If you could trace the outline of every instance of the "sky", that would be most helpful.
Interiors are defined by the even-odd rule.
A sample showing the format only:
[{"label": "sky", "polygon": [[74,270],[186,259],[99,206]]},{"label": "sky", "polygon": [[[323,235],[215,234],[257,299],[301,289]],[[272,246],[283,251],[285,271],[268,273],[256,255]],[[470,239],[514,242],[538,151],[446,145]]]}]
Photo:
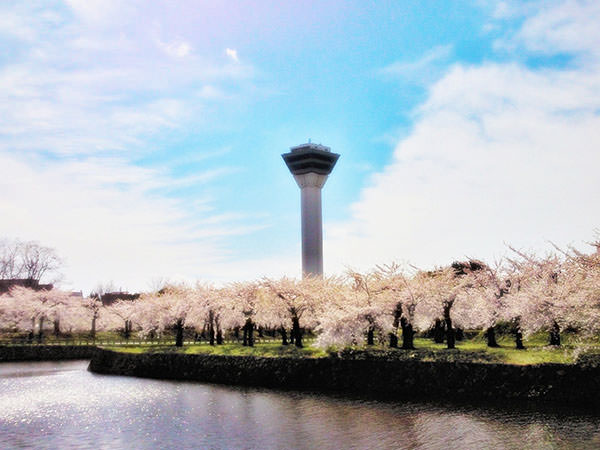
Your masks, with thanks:
[{"label": "sky", "polygon": [[300,191],[279,155],[308,140],[328,146],[341,156],[323,191],[324,263],[326,274],[340,274],[347,268],[362,270],[394,261],[427,269],[471,257],[491,262],[509,253],[507,244],[526,251],[545,252],[554,244],[592,251],[586,243],[598,238],[600,177],[600,2],[596,1],[336,1],[121,1],[117,0],[9,1],[0,2],[0,237],[33,240],[56,249],[65,260],[61,287],[88,292],[103,282],[130,292],[148,290],[163,280],[223,282],[270,276],[300,276]]}]

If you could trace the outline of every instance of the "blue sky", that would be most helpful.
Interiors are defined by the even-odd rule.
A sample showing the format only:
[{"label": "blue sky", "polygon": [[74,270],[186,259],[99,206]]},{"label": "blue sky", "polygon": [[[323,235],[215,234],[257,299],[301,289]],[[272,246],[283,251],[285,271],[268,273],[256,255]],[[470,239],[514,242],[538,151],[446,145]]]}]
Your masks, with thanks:
[{"label": "blue sky", "polygon": [[342,155],[324,190],[325,270],[336,274],[348,266],[360,269],[394,260],[426,267],[469,256],[492,260],[507,252],[505,243],[540,251],[548,247],[548,241],[585,248],[600,223],[600,210],[592,207],[600,191],[597,179],[600,99],[599,40],[600,7],[593,1],[362,2],[358,1],[278,2],[164,2],[71,0],[62,2],[2,2],[0,11],[0,236],[36,240],[56,248],[66,259],[64,286],[89,291],[96,283],[111,281],[128,290],[147,290],[155,279],[224,281],[269,275],[300,274],[299,193],[279,154],[309,139],[327,145]]}]

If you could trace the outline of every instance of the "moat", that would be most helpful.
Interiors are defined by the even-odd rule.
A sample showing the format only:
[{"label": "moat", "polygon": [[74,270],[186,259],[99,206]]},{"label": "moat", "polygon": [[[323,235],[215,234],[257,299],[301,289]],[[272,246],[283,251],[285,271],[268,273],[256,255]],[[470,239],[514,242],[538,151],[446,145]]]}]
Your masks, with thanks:
[{"label": "moat", "polygon": [[556,406],[522,405],[472,406],[425,402],[387,402],[264,389],[244,388],[189,382],[178,382],[92,374],[87,371],[88,361],[62,362],[0,363],[0,448],[358,448],[409,448],[413,449],[462,448],[600,448],[600,413]]}]

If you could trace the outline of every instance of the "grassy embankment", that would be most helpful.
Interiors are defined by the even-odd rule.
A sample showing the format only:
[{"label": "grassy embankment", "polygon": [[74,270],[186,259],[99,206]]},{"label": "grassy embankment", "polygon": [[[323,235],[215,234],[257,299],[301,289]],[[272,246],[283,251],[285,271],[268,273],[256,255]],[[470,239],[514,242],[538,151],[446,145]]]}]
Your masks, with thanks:
[{"label": "grassy embankment", "polygon": [[329,356],[327,352],[321,349],[308,345],[303,348],[299,349],[291,345],[285,346],[275,343],[256,343],[254,347],[245,347],[240,344],[227,344],[211,346],[206,344],[192,345],[185,345],[179,348],[172,345],[166,346],[121,346],[115,347],[107,346],[103,346],[103,348],[116,351],[130,353],[171,353],[194,354],[204,354],[238,356],[291,357],[324,357]]},{"label": "grassy embankment", "polygon": [[[92,344],[96,341],[101,342],[114,342],[125,341],[121,332],[114,331],[100,332],[96,332],[96,338],[92,339],[88,333],[81,332],[79,333],[62,333],[57,336],[53,333],[51,329],[46,329],[43,335],[42,344],[69,343],[73,342],[73,345],[86,344]],[[37,332],[31,339],[27,333],[19,332],[8,332],[4,330],[0,332],[0,341],[7,342],[12,342],[17,345],[21,343],[38,343],[38,336]],[[134,332],[130,339],[139,339]],[[167,337],[174,341],[174,338]]]},{"label": "grassy embankment", "polygon": [[[457,350],[447,350],[444,344],[436,344],[429,338],[415,338],[416,350],[412,351],[390,349],[384,346],[364,347],[353,347],[343,352],[352,357],[379,356],[396,359],[412,359],[428,361],[460,361],[493,362],[522,365],[546,363],[554,363],[571,364],[575,362],[578,346],[600,354],[600,344],[597,340],[584,342],[578,341],[576,334],[562,333],[562,347],[554,348],[547,345],[548,338],[547,333],[538,333],[525,341],[526,350],[515,350],[513,338],[500,336],[498,340],[501,348],[488,348],[482,336],[457,342]],[[131,339],[133,345],[127,345],[125,340],[118,332],[99,332],[95,341],[86,334],[55,337],[48,331],[44,337],[43,344],[49,345],[59,342],[72,345],[85,344],[98,344],[108,349],[131,353],[162,353],[207,354],[241,356],[248,355],[270,357],[307,357],[312,358],[327,357],[334,349],[328,351],[307,344],[304,348],[298,349],[291,345],[283,346],[276,341],[267,343],[256,343],[254,347],[245,347],[239,344],[229,343],[217,346],[209,346],[205,341],[201,344],[187,345],[181,348],[175,348],[173,337],[168,335],[163,338],[162,342],[146,342],[142,345],[138,345],[139,338],[134,334]],[[1,339],[23,339],[23,336],[2,334]],[[121,345],[112,346],[113,341]]]},{"label": "grassy embankment", "polygon": [[[525,342],[526,350],[516,350],[511,339],[499,339],[500,348],[487,348],[485,341],[479,338],[457,342],[457,350],[447,350],[444,344],[434,344],[431,339],[415,338],[416,350],[412,351],[375,346],[371,348],[361,347],[354,347],[341,352],[348,357],[384,357],[392,359],[408,359],[428,361],[451,361],[501,363],[523,365],[550,363],[572,364],[576,361],[577,347],[574,338],[566,338],[563,346],[556,348],[547,346],[547,336],[534,336]],[[270,357],[307,357],[312,358],[327,357],[334,349],[326,350],[308,345],[301,349],[290,346],[283,346],[276,343],[260,343],[252,347],[244,347],[239,344],[226,344],[218,346],[200,345],[186,345],[180,348],[172,346],[133,346],[103,347],[112,350],[131,353],[163,353],[206,354],[240,356],[248,355]],[[600,352],[600,345],[596,343],[587,343],[584,347],[596,352]]]}]

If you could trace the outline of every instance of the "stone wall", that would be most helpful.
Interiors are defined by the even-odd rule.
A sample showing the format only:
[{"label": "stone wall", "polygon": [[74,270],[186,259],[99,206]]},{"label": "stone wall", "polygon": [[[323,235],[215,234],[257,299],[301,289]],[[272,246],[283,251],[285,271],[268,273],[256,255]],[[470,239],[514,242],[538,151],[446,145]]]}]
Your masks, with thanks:
[{"label": "stone wall", "polygon": [[28,346],[0,346],[0,362],[19,361],[33,361],[56,360],[79,359],[90,359],[96,351],[96,347],[83,345],[75,346],[34,345]]},{"label": "stone wall", "polygon": [[508,399],[546,401],[591,405],[600,401],[600,368],[574,365],[548,364],[524,366],[488,363],[458,362],[437,362],[394,360],[379,358],[356,359],[335,357],[315,359],[301,358],[267,358],[263,357],[169,354],[128,354],[99,349],[92,358],[89,369],[97,373],[166,379],[189,380],[227,384],[303,390],[331,391],[356,394],[364,394],[388,398],[425,398],[467,400],[503,400]]}]

